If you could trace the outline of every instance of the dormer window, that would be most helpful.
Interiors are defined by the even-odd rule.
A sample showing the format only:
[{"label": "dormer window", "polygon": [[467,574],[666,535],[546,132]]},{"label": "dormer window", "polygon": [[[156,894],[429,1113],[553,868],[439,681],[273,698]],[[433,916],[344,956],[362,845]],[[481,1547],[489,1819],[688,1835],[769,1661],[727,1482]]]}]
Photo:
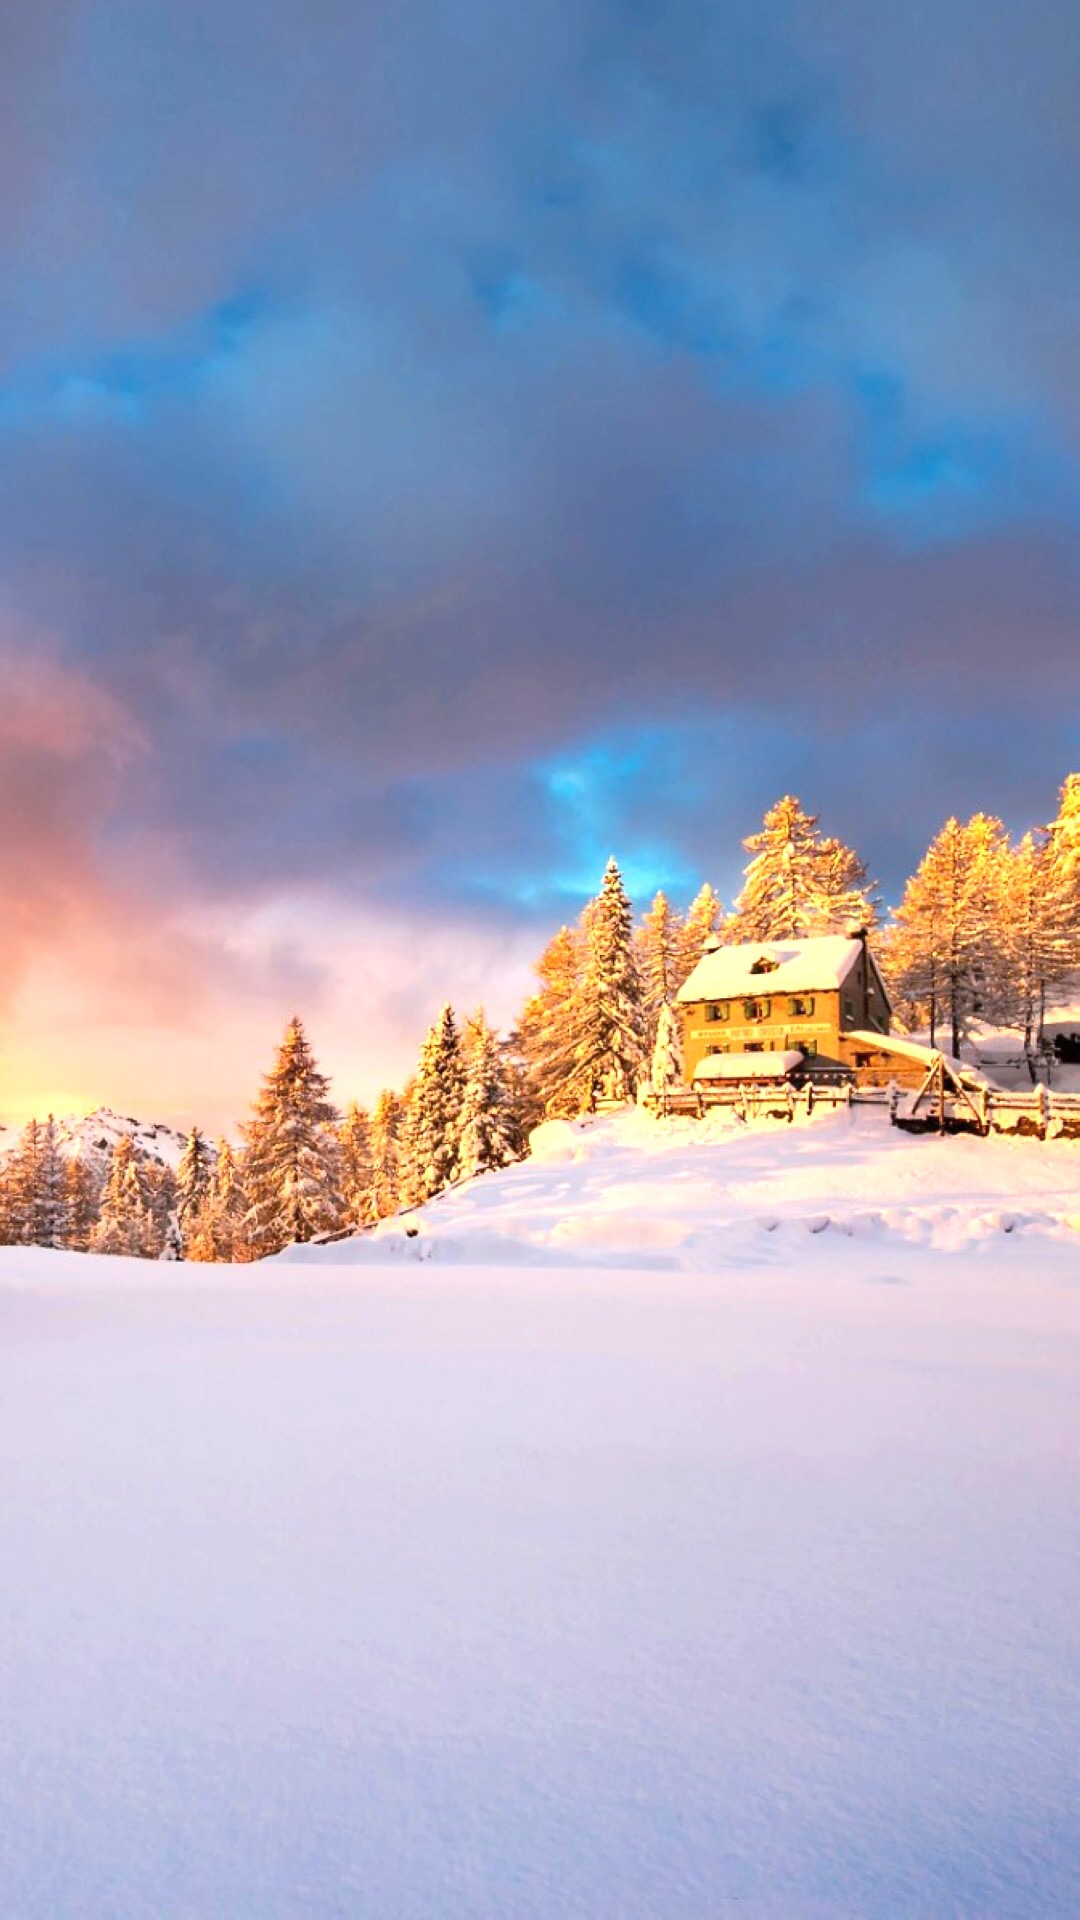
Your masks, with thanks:
[{"label": "dormer window", "polygon": [[778,963],[773,957],[767,954],[762,954],[751,965],[750,972],[754,975],[766,974],[776,970]]}]

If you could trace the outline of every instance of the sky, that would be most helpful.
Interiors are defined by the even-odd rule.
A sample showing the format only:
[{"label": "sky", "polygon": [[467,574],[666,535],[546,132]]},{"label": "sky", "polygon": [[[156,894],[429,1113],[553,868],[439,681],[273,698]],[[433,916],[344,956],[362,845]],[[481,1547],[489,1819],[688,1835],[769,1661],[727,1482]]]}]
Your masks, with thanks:
[{"label": "sky", "polygon": [[577,913],[615,851],[636,899],[738,888],[742,841],[774,798],[791,790],[864,855],[892,898],[945,816],[987,807],[1017,830],[1052,816],[1061,779],[1080,764],[1080,243],[1080,41],[1071,0],[796,0],[394,0],[7,0],[0,12],[0,698],[0,1111],[15,1117],[105,1103],[148,1117],[223,1127],[242,1117],[289,1014],[299,1010],[342,1101],[403,1079],[443,999],[509,1020],[547,936]]}]

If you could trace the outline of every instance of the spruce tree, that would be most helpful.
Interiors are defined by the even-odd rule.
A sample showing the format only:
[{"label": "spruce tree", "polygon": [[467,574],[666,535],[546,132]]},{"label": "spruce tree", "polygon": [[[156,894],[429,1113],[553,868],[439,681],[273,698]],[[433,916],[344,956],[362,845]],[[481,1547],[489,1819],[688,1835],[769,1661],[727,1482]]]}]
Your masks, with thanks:
[{"label": "spruce tree", "polygon": [[673,910],[664,893],[659,891],[643,917],[635,938],[635,955],[649,1034],[654,1034],[661,1006],[673,999],[683,979],[681,965],[685,941],[685,928],[680,916]]},{"label": "spruce tree", "polygon": [[402,1182],[402,1133],[404,1116],[401,1101],[394,1091],[386,1089],[380,1093],[372,1113],[369,1144],[370,1154],[370,1181],[367,1202],[369,1217],[376,1222],[393,1214],[400,1203]]},{"label": "spruce tree", "polygon": [[59,1136],[54,1117],[50,1114],[42,1134],[35,1209],[36,1219],[35,1243],[44,1247],[63,1248],[69,1244],[71,1213],[68,1191],[67,1161],[61,1149]]},{"label": "spruce tree", "polygon": [[200,1204],[189,1217],[185,1232],[184,1258],[204,1262],[225,1262],[242,1261],[251,1256],[243,1228],[248,1208],[237,1157],[229,1142],[222,1137],[216,1142],[209,1184]]},{"label": "spruce tree", "polygon": [[574,1065],[574,1082],[583,1092],[588,1089],[588,1106],[599,1097],[620,1101],[634,1098],[645,1052],[645,1023],[640,984],[633,953],[632,911],[615,858],[608,861],[601,890],[583,915],[587,954],[583,999],[584,1020]]},{"label": "spruce tree", "polygon": [[336,1128],[338,1117],[328,1097],[329,1081],[318,1068],[300,1018],[291,1019],[273,1065],[254,1104],[253,1117],[243,1129],[246,1145],[242,1176],[249,1203],[244,1234],[255,1256],[277,1252],[291,1243],[303,1243],[338,1228],[342,1223],[344,1203],[341,1191],[341,1160]]},{"label": "spruce tree", "polygon": [[177,1215],[177,1179],[171,1168],[163,1163],[148,1158],[142,1168],[152,1232],[147,1248],[147,1256],[158,1259],[177,1260],[183,1257],[182,1240]]},{"label": "spruce tree", "polygon": [[348,1108],[339,1133],[342,1156],[342,1189],[345,1202],[345,1223],[357,1230],[372,1224],[373,1217],[371,1204],[372,1162],[371,1122],[366,1111],[353,1102]]},{"label": "spruce tree", "polygon": [[9,1230],[15,1244],[60,1248],[67,1244],[69,1224],[66,1162],[61,1150],[55,1121],[51,1115],[44,1126],[33,1118],[24,1129],[8,1169],[8,1194]]},{"label": "spruce tree", "polygon": [[459,1153],[459,1170],[461,1178],[470,1178],[480,1173],[504,1167],[516,1158],[514,1121],[508,1098],[507,1077],[497,1038],[492,1029],[481,1019],[470,1049],[462,1106],[462,1126]]},{"label": "spruce tree", "polygon": [[187,1257],[188,1242],[193,1231],[197,1217],[202,1213],[209,1196],[213,1171],[213,1156],[209,1144],[199,1128],[193,1125],[185,1141],[176,1176],[176,1216],[183,1256]]},{"label": "spruce tree", "polygon": [[66,1197],[68,1212],[68,1245],[72,1250],[85,1251],[89,1248],[100,1210],[102,1182],[93,1165],[78,1152],[66,1164]]},{"label": "spruce tree", "polygon": [[113,1149],[102,1193],[98,1220],[90,1238],[90,1250],[100,1253],[152,1258],[155,1252],[156,1231],[147,1188],[131,1135],[120,1135]]},{"label": "spruce tree", "polygon": [[683,1081],[682,1029],[678,1014],[668,1002],[660,1008],[650,1070],[650,1082],[654,1093],[661,1095]]},{"label": "spruce tree", "polygon": [[405,1132],[405,1196],[411,1206],[421,1204],[448,1186],[458,1176],[464,1084],[464,1072],[460,1035],[452,1007],[447,1003],[426,1037],[419,1060]]}]

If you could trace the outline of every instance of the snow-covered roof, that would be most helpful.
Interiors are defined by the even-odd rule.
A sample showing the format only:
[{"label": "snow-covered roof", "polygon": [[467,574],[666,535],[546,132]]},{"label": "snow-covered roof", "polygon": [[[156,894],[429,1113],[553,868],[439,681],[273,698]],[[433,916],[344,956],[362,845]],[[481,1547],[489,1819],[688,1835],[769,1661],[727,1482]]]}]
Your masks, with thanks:
[{"label": "snow-covered roof", "polygon": [[944,1059],[949,1074],[957,1080],[974,1087],[987,1085],[986,1077],[976,1069],[939,1049],[893,1035],[887,1035],[867,1030],[845,1030],[842,1037],[858,1046],[863,1046],[918,1062],[928,1070],[939,1057]]},{"label": "snow-covered roof", "polygon": [[805,1055],[794,1049],[781,1052],[739,1052],[710,1054],[701,1060],[694,1071],[694,1080],[707,1079],[783,1079],[795,1068],[805,1064]]},{"label": "snow-covered roof", "polygon": [[843,984],[860,956],[863,942],[841,934],[803,939],[721,946],[704,955],[678,992],[679,1002],[720,1000],[740,996],[760,996],[776,991],[793,993],[834,990]]}]

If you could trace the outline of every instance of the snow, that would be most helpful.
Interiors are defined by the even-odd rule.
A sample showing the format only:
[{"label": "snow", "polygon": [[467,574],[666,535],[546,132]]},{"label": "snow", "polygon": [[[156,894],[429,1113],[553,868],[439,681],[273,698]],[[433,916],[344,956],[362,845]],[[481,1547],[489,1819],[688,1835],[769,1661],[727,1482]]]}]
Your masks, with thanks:
[{"label": "snow", "polygon": [[[744,1123],[731,1112],[710,1110],[704,1118],[661,1118],[640,1107],[589,1122],[550,1121],[532,1135],[532,1156],[522,1164],[449,1190],[420,1210],[385,1221],[375,1232],[337,1243],[329,1252],[337,1263],[368,1265],[394,1260],[493,1265],[623,1265],[638,1256],[648,1265],[708,1272],[734,1255],[756,1264],[766,1242],[778,1234],[797,1260],[808,1229],[828,1226],[831,1237],[947,1248],[988,1246],[1007,1232],[1033,1244],[1061,1240],[1080,1255],[1080,1141],[1041,1141],[1001,1135],[915,1135],[890,1127],[884,1107],[855,1109]],[[310,1246],[290,1248],[278,1258],[286,1263],[319,1264],[329,1250]]]},{"label": "snow", "polygon": [[[831,935],[812,938],[722,946],[704,954],[680,989],[676,999],[684,1003],[722,999],[744,995],[756,997],[776,992],[793,993],[835,990],[842,985],[863,951],[861,940]],[[755,973],[752,969],[762,958],[770,963],[770,971]]]},{"label": "snow", "polygon": [[717,1053],[708,1055],[695,1068],[694,1079],[765,1079],[778,1080],[784,1078],[797,1067],[805,1065],[806,1057],[799,1049],[772,1053],[758,1052]]},{"label": "snow", "polygon": [[4,1911],[23,1920],[204,1916],[643,1920],[846,1920],[875,1914],[1045,1920],[1074,1914],[1080,1873],[1075,1448],[1080,1308],[1080,1148],[1070,1143],[905,1137],[872,1112],[774,1128],[658,1120],[633,1112],[543,1132],[530,1162],[471,1182],[382,1233],[241,1268],[188,1267],[13,1249],[0,1250],[0,1606],[5,1674],[0,1715],[0,1876]]}]

